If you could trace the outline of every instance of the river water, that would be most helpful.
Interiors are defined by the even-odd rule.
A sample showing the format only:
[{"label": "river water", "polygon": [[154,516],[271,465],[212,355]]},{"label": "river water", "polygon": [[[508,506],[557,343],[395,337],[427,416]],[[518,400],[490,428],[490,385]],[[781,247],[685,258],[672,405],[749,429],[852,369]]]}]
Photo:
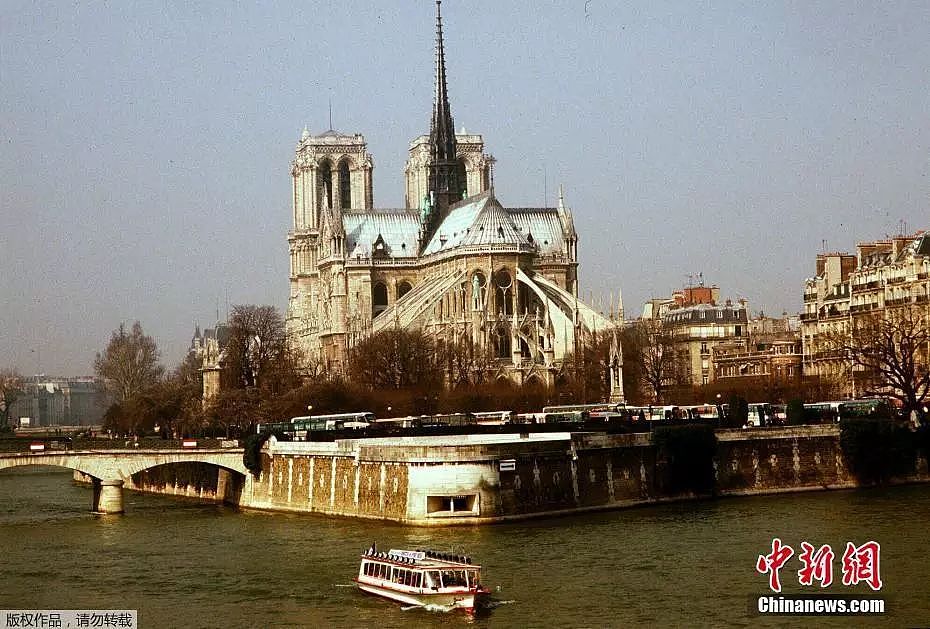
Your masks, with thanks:
[{"label": "river water", "polygon": [[[805,493],[672,504],[475,528],[428,529],[316,516],[247,511],[173,498],[125,492],[126,514],[119,516],[90,515],[91,489],[72,482],[70,472],[49,468],[16,469],[0,473],[0,608],[65,609],[138,609],[141,627],[449,627],[469,625],[496,627],[780,626],[930,626],[930,486]],[[752,612],[756,597],[768,593],[768,579],[755,571],[757,556],[769,552],[775,535],[800,552],[800,541],[833,546],[835,582],[823,592],[836,595],[873,594],[864,584],[852,587],[841,585],[841,557],[847,540],[860,544],[871,539],[881,542],[880,568],[887,609],[884,617],[760,617]],[[429,547],[468,553],[483,565],[483,582],[492,588],[498,606],[475,620],[459,614],[402,609],[393,603],[361,594],[351,585],[360,553],[374,541],[383,549]],[[781,572],[785,592],[801,592],[796,573],[801,564],[795,555]]]}]

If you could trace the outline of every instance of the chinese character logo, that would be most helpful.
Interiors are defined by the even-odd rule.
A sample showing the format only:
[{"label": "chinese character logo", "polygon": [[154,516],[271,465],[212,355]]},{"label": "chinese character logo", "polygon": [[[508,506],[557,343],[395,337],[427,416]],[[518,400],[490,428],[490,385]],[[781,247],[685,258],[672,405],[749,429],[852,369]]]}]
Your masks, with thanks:
[{"label": "chinese character logo", "polygon": [[[880,543],[873,541],[869,541],[857,547],[853,542],[847,542],[845,551],[842,558],[842,583],[846,586],[854,586],[863,581],[875,591],[881,590],[883,584],[880,575]],[[798,558],[802,565],[797,573],[800,586],[812,586],[818,581],[821,588],[829,587],[833,582],[833,562],[835,555],[830,545],[823,545],[818,548],[803,540]],[[779,538],[773,538],[771,553],[758,556],[756,567],[757,572],[769,575],[769,586],[772,592],[781,593],[780,570],[795,553],[792,547],[783,543]]]},{"label": "chinese character logo", "polygon": [[849,586],[855,585],[864,580],[874,591],[880,590],[882,586],[879,569],[880,551],[880,544],[874,541],[870,541],[856,547],[852,542],[848,542],[842,559],[843,569],[843,584]]},{"label": "chinese character logo", "polygon": [[781,585],[779,575],[779,571],[788,559],[794,555],[794,550],[789,546],[783,545],[779,538],[772,539],[772,552],[768,555],[760,555],[758,558],[756,568],[759,573],[764,574],[769,573],[769,582],[771,590],[775,592],[781,592]]},{"label": "chinese character logo", "polygon": [[802,553],[798,557],[804,566],[798,572],[799,583],[804,586],[811,586],[815,580],[819,581],[822,588],[830,586],[833,579],[833,569],[832,564],[834,556],[832,549],[829,545],[824,545],[814,552],[814,546],[806,542],[801,542]]}]

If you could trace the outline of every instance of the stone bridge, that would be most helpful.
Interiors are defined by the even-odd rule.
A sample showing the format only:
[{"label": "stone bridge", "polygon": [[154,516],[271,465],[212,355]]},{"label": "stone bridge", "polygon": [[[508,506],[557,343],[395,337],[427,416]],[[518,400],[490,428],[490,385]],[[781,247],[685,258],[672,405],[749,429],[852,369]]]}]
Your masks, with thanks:
[{"label": "stone bridge", "polygon": [[123,484],[134,474],[157,466],[181,463],[204,463],[214,465],[228,473],[220,475],[227,482],[231,480],[241,487],[248,472],[243,463],[243,450],[239,448],[220,449],[138,450],[73,451],[69,450],[28,453],[16,453],[0,454],[0,470],[24,466],[55,466],[71,469],[91,477],[94,489],[92,510],[96,513],[114,514],[123,512]]}]

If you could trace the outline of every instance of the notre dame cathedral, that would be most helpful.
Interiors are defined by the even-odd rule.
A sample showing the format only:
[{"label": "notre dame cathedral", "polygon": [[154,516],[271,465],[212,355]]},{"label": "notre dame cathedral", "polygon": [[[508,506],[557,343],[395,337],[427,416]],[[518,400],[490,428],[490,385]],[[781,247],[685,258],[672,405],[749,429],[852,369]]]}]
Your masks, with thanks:
[{"label": "notre dame cathedral", "polygon": [[354,344],[371,334],[395,327],[420,329],[443,343],[459,343],[480,349],[490,360],[480,368],[494,370],[492,376],[523,384],[555,385],[565,359],[588,334],[609,333],[614,339],[610,364],[611,398],[622,401],[621,354],[614,322],[578,300],[578,237],[560,188],[558,206],[504,208],[497,198],[493,180],[494,157],[486,153],[482,135],[455,132],[448,95],[440,4],[437,0],[434,93],[429,133],[412,140],[405,169],[405,208],[375,209],[372,185],[373,161],[362,134],[345,135],[332,130],[316,135],[303,131],[291,167],[293,228],[288,234],[290,261],[290,290],[287,318],[288,337],[309,360],[331,372],[341,372]]}]

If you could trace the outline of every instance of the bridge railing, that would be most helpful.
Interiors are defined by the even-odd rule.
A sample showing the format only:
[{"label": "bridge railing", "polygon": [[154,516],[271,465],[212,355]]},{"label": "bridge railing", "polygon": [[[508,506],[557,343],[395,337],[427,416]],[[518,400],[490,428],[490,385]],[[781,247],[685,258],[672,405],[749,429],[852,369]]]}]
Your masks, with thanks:
[{"label": "bridge railing", "polygon": [[59,436],[16,436],[8,438],[0,439],[0,453],[22,453],[60,451],[115,450],[138,449],[142,450],[211,449],[234,448],[241,447],[241,441],[210,438],[200,438],[183,440],[154,438],[75,438]]}]

